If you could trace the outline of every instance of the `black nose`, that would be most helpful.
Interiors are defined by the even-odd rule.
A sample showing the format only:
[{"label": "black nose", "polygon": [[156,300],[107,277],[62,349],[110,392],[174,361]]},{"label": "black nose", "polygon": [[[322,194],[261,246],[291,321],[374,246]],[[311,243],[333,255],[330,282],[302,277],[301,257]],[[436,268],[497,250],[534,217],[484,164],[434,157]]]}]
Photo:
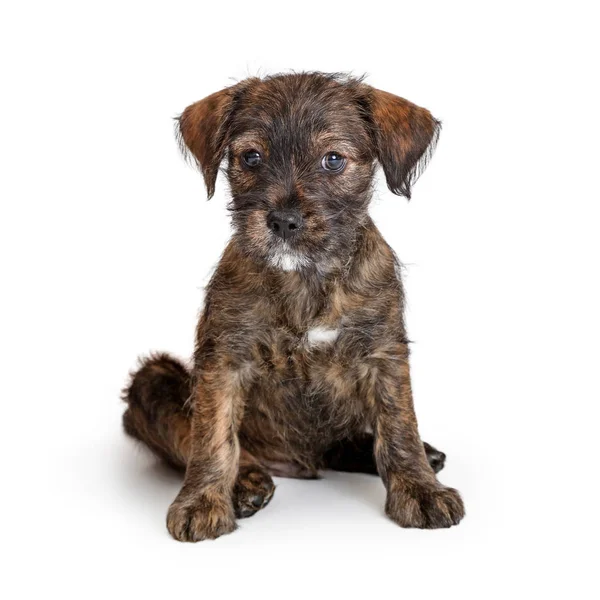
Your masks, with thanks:
[{"label": "black nose", "polygon": [[302,226],[303,222],[302,216],[297,210],[291,209],[283,209],[270,212],[267,217],[267,226],[275,235],[285,240],[288,240],[298,233]]}]

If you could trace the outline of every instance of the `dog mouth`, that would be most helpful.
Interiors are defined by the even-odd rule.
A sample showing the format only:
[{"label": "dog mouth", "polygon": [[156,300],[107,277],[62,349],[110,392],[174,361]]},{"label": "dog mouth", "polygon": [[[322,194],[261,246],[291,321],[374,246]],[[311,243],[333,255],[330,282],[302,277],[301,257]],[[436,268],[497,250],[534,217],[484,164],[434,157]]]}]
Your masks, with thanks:
[{"label": "dog mouth", "polygon": [[288,242],[283,242],[275,245],[271,250],[268,257],[268,261],[271,266],[282,271],[298,271],[310,264],[309,258],[302,252],[294,248]]}]

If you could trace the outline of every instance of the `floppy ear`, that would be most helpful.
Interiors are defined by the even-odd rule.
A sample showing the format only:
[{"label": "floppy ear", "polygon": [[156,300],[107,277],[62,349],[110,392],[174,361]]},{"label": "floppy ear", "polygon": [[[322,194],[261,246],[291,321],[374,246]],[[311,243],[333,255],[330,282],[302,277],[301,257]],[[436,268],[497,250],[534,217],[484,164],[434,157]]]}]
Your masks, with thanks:
[{"label": "floppy ear", "polygon": [[429,111],[390,93],[367,86],[369,90],[368,97],[368,105],[373,126],[378,159],[383,168],[388,186],[392,192],[410,199],[412,186],[424,170],[435,149],[442,124],[434,118]]},{"label": "floppy ear", "polygon": [[228,126],[236,104],[242,91],[245,87],[246,81],[215,93],[187,107],[178,119],[179,141],[183,151],[187,148],[193,156],[202,171],[209,199],[213,196],[219,167],[228,144]]}]

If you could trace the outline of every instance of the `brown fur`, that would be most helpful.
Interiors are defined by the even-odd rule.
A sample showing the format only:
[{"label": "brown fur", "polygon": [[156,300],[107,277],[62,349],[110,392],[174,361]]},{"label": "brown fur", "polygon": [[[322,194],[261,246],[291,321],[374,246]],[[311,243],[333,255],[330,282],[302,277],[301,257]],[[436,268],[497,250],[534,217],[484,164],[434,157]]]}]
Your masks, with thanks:
[{"label": "brown fur", "polygon": [[[408,345],[403,316],[403,292],[396,259],[367,213],[376,161],[382,164],[390,189],[405,196],[433,150],[440,126],[427,110],[354,79],[318,74],[298,74],[246,80],[188,107],[179,120],[182,141],[201,166],[211,196],[219,164],[225,156],[232,195],[233,236],[208,287],[191,372],[164,354],[144,361],[124,394],[129,406],[124,418],[125,430],[176,467],[186,469],[184,485],[168,512],[167,525],[175,539],[193,541],[217,537],[236,528],[235,517],[249,516],[268,503],[275,489],[270,475],[316,477],[322,468],[379,473],[387,489],[386,513],[404,527],[447,527],[459,522],[465,512],[457,491],[440,485],[435,476],[446,456],[420,441],[412,399]],[[267,216],[280,209],[292,209],[302,216],[301,231],[285,243],[267,228]],[[348,162],[339,174],[323,171],[320,158],[331,150],[342,154]],[[332,343],[312,343],[311,336],[319,328],[338,332]],[[248,168],[242,157],[247,150],[261,152],[261,166]],[[291,253],[302,260],[281,259]]]}]

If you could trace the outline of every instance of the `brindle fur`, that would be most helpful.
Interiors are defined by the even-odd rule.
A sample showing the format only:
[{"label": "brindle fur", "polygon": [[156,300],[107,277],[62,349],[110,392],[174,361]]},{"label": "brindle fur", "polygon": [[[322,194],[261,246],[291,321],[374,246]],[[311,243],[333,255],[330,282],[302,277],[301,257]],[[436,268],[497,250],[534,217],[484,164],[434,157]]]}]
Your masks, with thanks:
[{"label": "brindle fur", "polygon": [[[188,107],[178,121],[182,143],[201,166],[210,197],[221,161],[225,159],[232,194],[231,211],[234,232],[208,287],[191,370],[165,354],[145,359],[123,395],[129,406],[124,416],[124,429],[176,468],[185,469],[184,485],[168,512],[167,527],[175,539],[191,542],[216,537],[236,529],[236,518],[250,516],[268,503],[275,489],[271,476],[316,477],[322,468],[380,474],[387,490],[386,513],[402,527],[445,528],[459,522],[465,512],[458,491],[441,485],[433,472],[441,469],[446,456],[420,440],[413,404],[409,366],[409,349],[403,316],[403,291],[395,255],[367,214],[376,162],[381,164],[391,191],[409,197],[411,186],[433,151],[440,126],[427,110],[349,77],[311,73],[247,79]],[[265,224],[269,210],[297,208],[305,219],[301,232],[288,243],[274,237]],[[339,174],[321,169],[321,157],[331,150],[347,156],[347,167]],[[316,327],[339,330],[333,343],[310,344],[308,335]],[[250,148],[262,152],[263,164],[252,170],[239,157]],[[291,248],[300,260],[284,271],[275,257]]]}]

